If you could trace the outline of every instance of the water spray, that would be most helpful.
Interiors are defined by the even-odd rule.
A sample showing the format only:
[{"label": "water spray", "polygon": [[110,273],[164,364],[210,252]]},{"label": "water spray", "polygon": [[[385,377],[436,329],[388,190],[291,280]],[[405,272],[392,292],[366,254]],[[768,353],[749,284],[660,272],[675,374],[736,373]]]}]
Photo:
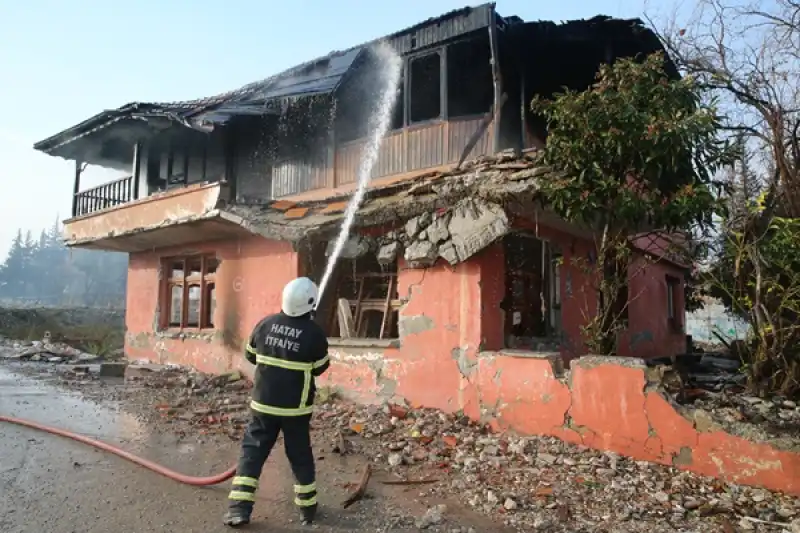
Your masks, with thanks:
[{"label": "water spray", "polygon": [[388,43],[382,42],[372,48],[371,52],[375,55],[381,68],[378,74],[379,78],[380,95],[376,106],[370,117],[367,140],[358,170],[357,187],[346,208],[340,231],[331,254],[328,259],[322,279],[319,286],[319,294],[317,301],[321,300],[340,255],[347,240],[357,212],[364,198],[371,176],[372,170],[377,160],[381,143],[389,128],[393,111],[397,97],[397,87],[400,79],[402,63],[401,58]]}]

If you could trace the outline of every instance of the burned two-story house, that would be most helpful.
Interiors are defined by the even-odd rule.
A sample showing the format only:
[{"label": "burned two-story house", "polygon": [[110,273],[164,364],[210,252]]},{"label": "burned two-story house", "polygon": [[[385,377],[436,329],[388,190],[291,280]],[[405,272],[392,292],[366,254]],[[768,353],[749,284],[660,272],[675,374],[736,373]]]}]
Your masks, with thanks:
[{"label": "burned two-story house", "polygon": [[[213,97],[174,103],[132,103],[90,118],[35,145],[42,152],[76,162],[72,217],[64,222],[68,246],[129,253],[125,351],[129,358],[192,365],[207,372],[247,367],[242,356],[243,341],[261,316],[278,311],[283,284],[302,274],[320,280],[348,200],[355,189],[376,95],[374,80],[382,66],[374,44],[387,42],[402,59],[402,72],[388,132],[382,140],[366,194],[341,260],[321,301],[317,318],[328,331],[334,367],[325,379],[364,399],[399,396],[421,405],[472,412],[482,383],[491,383],[499,365],[509,365],[524,375],[525,361],[537,357],[576,357],[585,353],[580,330],[598,297],[573,259],[591,256],[593,237],[533,201],[536,180],[545,179],[529,154],[546,143],[546,127],[530,112],[531,97],[590,86],[601,63],[662,49],[656,37],[638,21],[600,17],[557,24],[502,16],[490,4],[454,11],[369,43],[333,53],[233,91]],[[657,261],[628,282],[640,297],[629,301],[627,330],[620,338],[618,356],[667,356],[684,351],[683,266]],[[79,176],[87,164],[126,171],[127,177],[84,191]],[[491,372],[483,369],[481,360],[494,360]]]}]

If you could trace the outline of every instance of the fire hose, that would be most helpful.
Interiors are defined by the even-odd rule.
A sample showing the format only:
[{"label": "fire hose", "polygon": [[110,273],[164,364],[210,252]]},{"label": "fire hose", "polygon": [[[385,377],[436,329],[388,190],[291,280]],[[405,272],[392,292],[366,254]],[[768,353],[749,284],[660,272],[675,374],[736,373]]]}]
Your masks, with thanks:
[{"label": "fire hose", "polygon": [[192,486],[206,486],[219,484],[233,477],[236,471],[236,465],[219,474],[205,477],[199,477],[189,476],[169,469],[163,466],[135,455],[120,448],[107,443],[71,432],[24,419],[0,415],[0,422],[5,422],[41,431],[71,439],[118,456],[175,481]]}]

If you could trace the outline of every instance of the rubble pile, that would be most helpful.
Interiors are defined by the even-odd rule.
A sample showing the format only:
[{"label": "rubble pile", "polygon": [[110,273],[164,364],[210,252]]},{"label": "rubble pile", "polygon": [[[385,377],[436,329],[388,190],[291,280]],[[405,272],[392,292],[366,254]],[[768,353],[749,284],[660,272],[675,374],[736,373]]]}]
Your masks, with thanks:
[{"label": "rubble pile", "polygon": [[0,337],[0,358],[15,361],[23,361],[57,363],[88,363],[100,360],[99,356],[82,351],[63,343],[51,342],[47,334],[42,341],[29,341],[25,342],[10,340]]},{"label": "rubble pile", "polygon": [[744,394],[707,393],[696,397],[693,402],[694,414],[706,417],[713,426],[708,429],[722,429],[727,432],[753,441],[766,442],[778,449],[800,452],[800,403],[782,397],[760,398]]},{"label": "rubble pile", "polygon": [[684,410],[687,418],[698,420],[709,430],[718,429],[755,441],[768,442],[775,448],[800,452],[800,402],[779,396],[760,398],[748,394],[745,387],[746,375],[741,371],[742,361],[735,353],[718,351],[685,354],[672,358],[651,359],[647,361],[648,366],[657,367],[662,377],[661,382],[676,404],[686,406]]},{"label": "rubble pile", "polygon": [[[183,434],[197,433],[226,435],[234,440],[239,440],[249,419],[249,396],[252,385],[240,372],[236,371],[221,375],[213,375],[187,370],[174,366],[148,365],[131,365],[126,369],[125,378],[130,385],[151,392],[140,397],[146,404],[140,407],[149,407],[149,422],[162,421],[172,425],[174,431]],[[148,413],[146,408],[139,412]]]},{"label": "rubble pile", "polygon": [[424,494],[457,494],[470,507],[502,520],[505,524],[527,531],[561,530],[566,523],[580,531],[599,531],[612,524],[658,520],[667,522],[679,529],[712,520],[712,531],[722,530],[719,524],[732,523],[746,531],[755,531],[765,521],[779,523],[787,529],[793,521],[800,524],[800,500],[764,490],[738,486],[656,464],[635,461],[616,455],[569,444],[554,438],[499,435],[463,416],[447,415],[431,410],[409,410],[398,405],[381,408],[357,407],[339,403],[327,403],[318,409],[318,420],[353,437],[352,445],[387,468],[399,478],[424,487],[433,480],[441,481],[424,489]]},{"label": "rubble pile", "polygon": [[[462,504],[520,531],[585,532],[748,531],[800,533],[800,500],[761,489],[740,486],[667,467],[565,443],[557,439],[493,433],[489,427],[459,415],[401,405],[363,406],[340,401],[331,390],[324,388],[318,391],[318,404],[312,424],[317,458],[357,453],[369,458],[380,476],[370,483],[399,486],[418,495],[421,501],[459,498]],[[250,417],[248,409],[250,382],[237,371],[217,377],[175,367],[156,365],[128,365],[125,387],[116,389],[125,408],[182,435],[220,435],[238,441]],[[433,505],[416,520],[417,529],[448,531],[448,511],[445,505]],[[91,386],[81,391],[91,397]]]}]

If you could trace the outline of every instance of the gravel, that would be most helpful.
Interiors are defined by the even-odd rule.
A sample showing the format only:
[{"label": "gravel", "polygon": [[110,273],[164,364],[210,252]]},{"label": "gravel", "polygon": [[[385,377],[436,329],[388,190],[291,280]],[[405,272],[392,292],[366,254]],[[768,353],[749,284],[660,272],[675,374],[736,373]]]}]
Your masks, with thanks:
[{"label": "gravel", "polygon": [[[424,530],[465,533],[476,530],[456,524],[454,507],[433,502],[449,501],[490,519],[500,528],[529,532],[733,532],[740,531],[800,533],[800,502],[797,498],[758,488],[741,486],[675,469],[566,443],[553,438],[495,434],[490,429],[463,416],[426,409],[412,409],[403,405],[363,406],[342,401],[321,388],[313,424],[318,454],[350,453],[367,457],[377,473],[369,484],[400,485],[404,495],[427,508],[409,525]],[[219,435],[238,440],[249,417],[247,406],[250,384],[238,371],[217,377],[168,367],[129,367],[125,386],[108,386],[93,373],[65,365],[58,366],[61,383],[91,398],[125,400],[126,407],[151,423],[166,425],[172,431],[186,435]]]}]

